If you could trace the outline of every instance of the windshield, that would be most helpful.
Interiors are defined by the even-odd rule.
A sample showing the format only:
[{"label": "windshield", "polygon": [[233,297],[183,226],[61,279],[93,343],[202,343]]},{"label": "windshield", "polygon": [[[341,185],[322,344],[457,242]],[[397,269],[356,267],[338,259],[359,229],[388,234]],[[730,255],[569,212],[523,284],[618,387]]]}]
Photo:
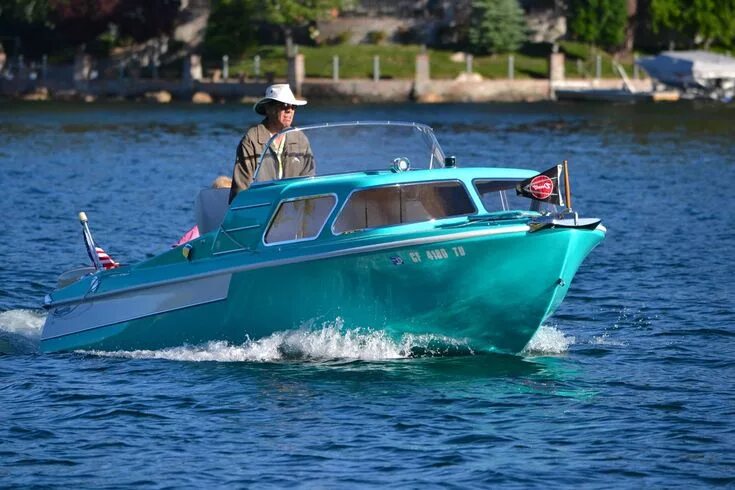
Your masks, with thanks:
[{"label": "windshield", "polygon": [[557,213],[557,209],[554,204],[524,197],[517,194],[516,189],[517,185],[523,181],[519,180],[502,180],[476,179],[474,182],[476,189],[487,212],[492,213],[496,212],[520,210],[533,211],[543,214]]},{"label": "windshield", "polygon": [[430,127],[421,124],[402,122],[350,122],[346,123],[328,123],[297,128],[289,128],[273,136],[264,147],[254,178],[258,182],[306,176],[326,175],[359,171],[372,171],[389,170],[394,166],[406,166],[410,169],[428,169],[444,167],[444,154]]}]

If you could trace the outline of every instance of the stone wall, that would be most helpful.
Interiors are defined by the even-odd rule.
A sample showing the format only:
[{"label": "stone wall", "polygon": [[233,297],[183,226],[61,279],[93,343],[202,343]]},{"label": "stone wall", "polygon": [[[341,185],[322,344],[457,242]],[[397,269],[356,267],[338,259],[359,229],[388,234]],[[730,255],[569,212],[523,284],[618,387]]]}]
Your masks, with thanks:
[{"label": "stone wall", "polygon": [[468,80],[437,80],[416,85],[413,97],[420,102],[487,102],[491,101],[506,102],[518,102],[523,101],[530,102],[550,99],[550,85],[548,80],[480,80],[476,81]]},{"label": "stone wall", "polygon": [[357,80],[335,82],[328,80],[306,80],[302,89],[304,97],[315,99],[339,99],[348,102],[398,102],[415,101],[425,103],[506,101],[511,102],[548,100],[550,96],[550,83],[546,80],[437,80],[418,83],[408,80],[383,80],[379,81]]},{"label": "stone wall", "polygon": [[339,100],[352,103],[363,102],[404,102],[412,100],[414,83],[410,80],[383,80],[379,81],[363,80],[347,80],[336,82],[329,80],[312,80],[305,81],[302,87],[302,95],[308,99]]}]

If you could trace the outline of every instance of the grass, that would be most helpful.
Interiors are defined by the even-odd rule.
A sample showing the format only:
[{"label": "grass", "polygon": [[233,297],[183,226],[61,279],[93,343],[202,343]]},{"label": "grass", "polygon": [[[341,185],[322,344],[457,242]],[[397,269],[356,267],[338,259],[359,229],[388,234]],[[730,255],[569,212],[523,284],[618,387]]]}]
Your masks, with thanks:
[{"label": "grass", "polygon": [[592,46],[582,43],[567,41],[559,42],[560,50],[565,53],[565,76],[568,78],[594,78],[596,74],[597,55],[601,56],[600,57],[601,78],[618,78],[620,74],[614,69],[613,61],[619,62],[630,77],[633,72],[633,60],[632,56],[615,59],[612,55]]},{"label": "grass", "polygon": [[[373,61],[375,56],[379,57],[381,79],[413,79],[415,72],[415,58],[423,49],[417,45],[380,44],[376,45],[356,45],[302,46],[298,48],[305,58],[306,77],[331,78],[333,73],[333,58],[338,55],[340,79],[368,79],[373,77]],[[568,78],[586,77],[591,78],[595,76],[596,55],[601,54],[602,77],[618,77],[612,65],[612,56],[579,43],[563,42],[559,44],[566,57],[565,71]],[[255,55],[260,56],[260,76],[264,77],[269,71],[280,77],[285,76],[287,69],[284,46],[261,46],[250,50],[230,66],[230,72],[234,77],[241,73],[246,79],[255,76]],[[514,54],[514,78],[519,79],[546,78],[548,74],[549,45],[528,45]],[[432,79],[453,79],[466,70],[466,61],[455,62],[451,60],[454,51],[427,49],[430,60],[430,74]],[[508,54],[473,56],[473,71],[489,79],[508,78]],[[632,60],[622,60],[623,67],[631,74]]]}]

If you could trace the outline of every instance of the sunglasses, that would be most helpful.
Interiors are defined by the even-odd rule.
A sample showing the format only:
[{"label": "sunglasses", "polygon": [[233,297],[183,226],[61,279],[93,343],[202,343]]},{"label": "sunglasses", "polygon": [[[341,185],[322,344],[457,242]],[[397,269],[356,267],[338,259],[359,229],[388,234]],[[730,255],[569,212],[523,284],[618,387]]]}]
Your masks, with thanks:
[{"label": "sunglasses", "polygon": [[274,102],[273,105],[276,109],[282,111],[295,110],[297,106],[280,102]]}]

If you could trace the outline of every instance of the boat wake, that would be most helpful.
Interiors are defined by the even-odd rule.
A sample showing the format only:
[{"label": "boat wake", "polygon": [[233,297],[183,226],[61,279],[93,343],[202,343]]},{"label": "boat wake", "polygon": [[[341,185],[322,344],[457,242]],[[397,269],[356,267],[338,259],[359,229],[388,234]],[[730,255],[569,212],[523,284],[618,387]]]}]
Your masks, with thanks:
[{"label": "boat wake", "polygon": [[[433,335],[405,335],[397,340],[381,330],[346,327],[340,319],[319,328],[306,328],[293,331],[277,332],[265,338],[247,341],[238,346],[220,340],[197,346],[186,346],[157,350],[115,351],[83,351],[84,353],[102,357],[112,357],[136,359],[157,359],[196,362],[273,362],[295,360],[317,361],[346,360],[376,361],[422,357],[441,357],[475,355],[473,349],[461,340]],[[46,316],[45,312],[24,309],[0,312],[0,353],[38,353],[41,332]],[[576,340],[554,327],[542,325],[521,354],[529,356],[556,355],[566,352]]]},{"label": "boat wake", "polygon": [[249,340],[239,346],[216,340],[200,346],[187,346],[158,350],[119,351],[115,352],[85,351],[85,353],[108,357],[120,357],[136,359],[159,359],[200,362],[204,361],[227,362],[272,362],[294,360],[319,361],[342,360],[354,360],[373,361],[420,357],[459,355],[470,355],[474,353],[463,341],[432,335],[405,335],[398,341],[394,340],[383,331],[359,328],[349,329],[338,324],[324,326],[320,329],[303,329],[294,331],[278,332],[259,340]]},{"label": "boat wake", "polygon": [[[135,359],[158,359],[191,362],[273,362],[297,360],[308,361],[339,361],[349,360],[376,361],[426,357],[445,357],[476,354],[466,343],[460,340],[432,335],[405,335],[397,341],[389,337],[385,332],[360,328],[350,329],[337,325],[329,325],[317,330],[301,330],[275,333],[262,339],[248,341],[241,345],[233,345],[225,342],[217,341],[198,346],[187,346],[158,350],[119,351],[114,352],[88,351],[84,353],[105,357],[117,357]],[[534,356],[565,353],[575,339],[552,327],[542,326],[522,354]]]},{"label": "boat wake", "polygon": [[13,353],[30,353],[38,351],[41,333],[46,316],[45,312],[41,312],[27,309],[17,309],[3,312],[0,312],[0,354]]}]

